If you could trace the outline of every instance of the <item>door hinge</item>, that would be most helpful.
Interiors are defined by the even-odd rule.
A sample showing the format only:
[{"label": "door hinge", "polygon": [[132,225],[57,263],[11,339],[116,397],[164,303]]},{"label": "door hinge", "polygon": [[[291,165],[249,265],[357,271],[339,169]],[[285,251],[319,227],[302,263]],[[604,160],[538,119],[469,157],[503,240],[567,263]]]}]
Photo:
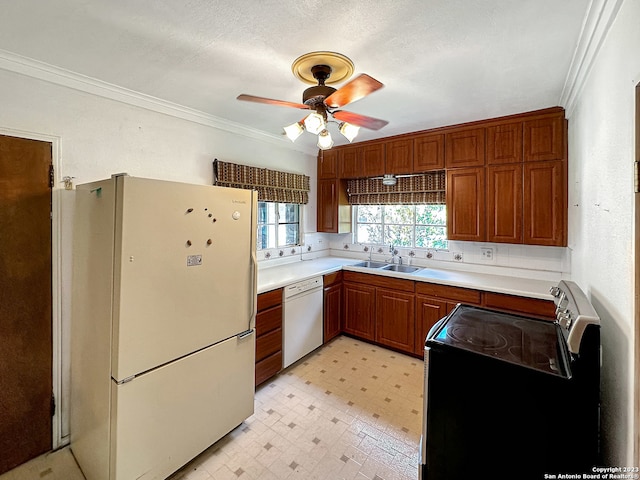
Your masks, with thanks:
[{"label": "door hinge", "polygon": [[52,418],[55,414],[56,410],[56,403],[54,394],[52,392],[51,399],[51,416]]},{"label": "door hinge", "polygon": [[52,190],[53,190],[55,181],[54,180],[55,175],[54,174],[54,168],[53,164],[50,164],[49,169],[49,185]]}]

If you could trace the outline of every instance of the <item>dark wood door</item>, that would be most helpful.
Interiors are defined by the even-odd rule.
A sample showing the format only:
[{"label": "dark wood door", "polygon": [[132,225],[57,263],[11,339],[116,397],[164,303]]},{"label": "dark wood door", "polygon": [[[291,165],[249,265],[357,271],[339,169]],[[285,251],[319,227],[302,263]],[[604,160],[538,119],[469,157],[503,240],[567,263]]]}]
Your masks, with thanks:
[{"label": "dark wood door", "polygon": [[523,175],[522,164],[511,164],[507,165],[494,165],[487,167],[487,241],[491,242],[514,243],[522,243],[522,201]]},{"label": "dark wood door", "polygon": [[358,176],[370,177],[383,175],[385,172],[385,143],[377,143],[379,144],[366,145],[360,148],[362,161],[362,171]]},{"label": "dark wood door", "polygon": [[487,135],[486,158],[488,165],[498,164],[515,163],[522,162],[523,158],[523,128],[521,122],[492,126],[487,128]]},{"label": "dark wood door", "polygon": [[559,246],[567,246],[567,186],[566,163],[563,159],[559,161],[527,162],[524,167],[524,211],[523,216],[524,220],[523,239],[525,244],[534,245]]},{"label": "dark wood door", "polygon": [[362,161],[360,147],[355,146],[351,146],[340,150],[339,151],[338,161],[339,163],[339,177],[347,179],[350,178],[356,178],[364,176],[362,169]]},{"label": "dark wood door", "polygon": [[375,300],[375,292],[376,288],[371,286],[345,282],[343,291],[344,309],[344,332],[365,339],[374,340]]},{"label": "dark wood door", "polygon": [[450,310],[450,304],[443,300],[427,297],[428,296],[416,295],[416,330],[414,348],[414,353],[419,355],[423,354],[425,344],[426,336],[429,331],[435,324],[439,320],[448,314]]},{"label": "dark wood door", "polygon": [[51,200],[50,175],[52,156],[50,143],[0,135],[0,416],[0,474],[51,449],[52,445],[52,322]]},{"label": "dark wood door", "polygon": [[445,134],[445,164],[447,168],[482,166],[485,164],[485,128],[469,128]]},{"label": "dark wood door", "polygon": [[378,288],[376,292],[376,314],[375,341],[384,345],[410,353],[414,351],[415,325],[414,307],[415,299],[415,295],[411,293],[397,292],[397,291]]},{"label": "dark wood door", "polygon": [[338,213],[338,180],[318,180],[317,213],[317,232],[338,233],[338,221],[337,217]]},{"label": "dark wood door", "polygon": [[418,173],[432,170],[443,169],[445,164],[444,157],[444,134],[425,134],[414,139],[414,162],[413,160],[414,173]]},{"label": "dark wood door", "polygon": [[565,155],[565,140],[566,134],[563,113],[558,114],[534,120],[525,121],[524,126],[523,139],[524,149],[523,153],[525,162],[531,161],[554,160],[564,159]]},{"label": "dark wood door", "polygon": [[323,342],[325,343],[337,336],[341,332],[342,292],[343,290],[342,283],[334,283],[334,284],[324,288],[324,331]]},{"label": "dark wood door", "polygon": [[466,241],[485,241],[485,168],[475,168],[453,169],[447,170],[447,182],[446,195],[448,239]]},{"label": "dark wood door", "polygon": [[412,174],[414,169],[413,161],[414,155],[413,148],[414,146],[413,139],[405,139],[403,140],[398,140],[386,143],[385,173],[390,174]]},{"label": "dark wood door", "polygon": [[318,158],[318,179],[334,179],[338,177],[338,150],[324,150],[319,153]]}]

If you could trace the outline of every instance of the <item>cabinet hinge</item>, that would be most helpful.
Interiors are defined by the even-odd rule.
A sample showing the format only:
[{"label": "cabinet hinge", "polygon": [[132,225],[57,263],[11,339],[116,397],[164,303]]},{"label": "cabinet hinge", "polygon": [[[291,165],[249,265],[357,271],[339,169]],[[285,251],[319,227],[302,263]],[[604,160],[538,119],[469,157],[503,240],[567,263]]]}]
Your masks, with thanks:
[{"label": "cabinet hinge", "polygon": [[54,176],[55,178],[54,172],[54,168],[53,164],[50,164],[49,169],[49,185],[52,190],[54,187]]},{"label": "cabinet hinge", "polygon": [[55,414],[56,410],[56,403],[54,394],[52,392],[51,399],[51,416],[52,418]]}]

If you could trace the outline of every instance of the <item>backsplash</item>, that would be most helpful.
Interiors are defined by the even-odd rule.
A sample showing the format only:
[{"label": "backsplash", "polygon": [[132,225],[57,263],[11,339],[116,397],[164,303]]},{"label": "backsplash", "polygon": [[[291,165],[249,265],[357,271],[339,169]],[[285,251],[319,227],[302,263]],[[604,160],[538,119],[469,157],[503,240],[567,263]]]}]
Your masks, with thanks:
[{"label": "backsplash", "polygon": [[[564,278],[568,278],[571,271],[569,248],[507,244],[449,241],[449,250],[397,247],[396,263],[401,256],[404,263],[425,267],[467,271],[512,276],[525,276],[529,278],[557,281]],[[264,266],[316,258],[324,256],[335,256],[359,259],[370,259],[388,262],[391,258],[388,245],[353,244],[351,234],[307,233],[302,246],[262,250],[257,252],[258,261]]]}]

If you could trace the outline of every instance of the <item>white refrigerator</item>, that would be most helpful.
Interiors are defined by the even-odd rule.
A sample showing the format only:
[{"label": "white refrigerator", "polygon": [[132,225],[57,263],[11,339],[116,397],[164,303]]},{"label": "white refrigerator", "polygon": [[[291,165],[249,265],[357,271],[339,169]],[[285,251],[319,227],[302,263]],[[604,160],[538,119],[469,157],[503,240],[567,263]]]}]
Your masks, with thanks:
[{"label": "white refrigerator", "polygon": [[145,179],[116,174],[110,179],[76,187],[71,342],[71,450],[88,480],[164,479],[253,414],[256,292],[256,193],[248,190]]}]

